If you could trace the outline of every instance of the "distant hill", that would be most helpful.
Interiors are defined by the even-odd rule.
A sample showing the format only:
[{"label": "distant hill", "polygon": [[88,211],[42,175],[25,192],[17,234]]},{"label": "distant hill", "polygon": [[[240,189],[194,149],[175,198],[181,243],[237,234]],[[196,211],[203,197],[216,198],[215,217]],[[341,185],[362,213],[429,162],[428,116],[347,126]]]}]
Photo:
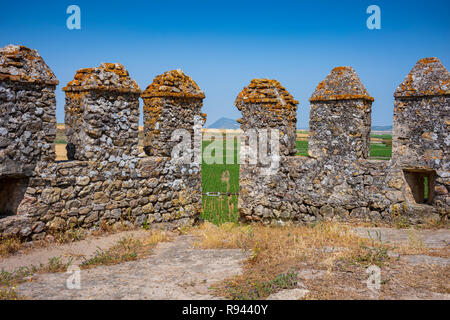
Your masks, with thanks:
[{"label": "distant hill", "polygon": [[213,129],[238,129],[240,128],[240,124],[235,120],[229,118],[225,118],[223,117],[221,118],[209,126],[208,127],[208,128]]},{"label": "distant hill", "polygon": [[377,131],[392,131],[393,128],[392,125],[390,126],[372,126],[372,130]]}]

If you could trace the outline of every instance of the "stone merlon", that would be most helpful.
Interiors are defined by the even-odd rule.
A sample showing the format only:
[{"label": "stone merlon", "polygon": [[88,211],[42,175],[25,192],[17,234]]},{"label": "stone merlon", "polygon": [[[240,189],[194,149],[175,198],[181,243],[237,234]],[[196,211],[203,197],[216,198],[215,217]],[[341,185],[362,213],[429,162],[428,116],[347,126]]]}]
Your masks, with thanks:
[{"label": "stone merlon", "polygon": [[179,69],[166,72],[163,74],[156,77],[153,81],[142,94],[142,98],[161,97],[170,97],[191,98],[204,99],[205,97],[204,93],[196,83],[188,76],[184,74],[182,70]]},{"label": "stone merlon", "polygon": [[175,131],[181,129],[187,130],[193,136],[196,120],[201,120],[206,121],[206,115],[201,112],[203,101],[205,97],[204,93],[193,79],[178,69],[166,72],[155,77],[153,81],[141,95],[144,102],[143,110],[144,112],[144,150],[147,155],[171,157],[171,153],[177,142],[172,140],[172,136]]},{"label": "stone merlon", "polygon": [[240,92],[235,101],[235,106],[242,112],[242,117],[236,121],[241,124],[241,130],[248,132],[253,129],[258,128],[275,129],[279,130],[280,138],[280,153],[284,155],[295,155],[296,151],[295,142],[296,137],[297,109],[298,102],[293,97],[278,81],[267,79],[253,79],[247,87]]},{"label": "stone merlon", "polygon": [[23,46],[9,45],[3,48],[0,48],[0,81],[4,81],[7,80],[19,82],[42,83],[49,85],[58,85],[59,83],[55,76],[36,50],[33,50]]},{"label": "stone merlon", "polygon": [[360,80],[357,74],[352,67],[335,67],[326,78],[325,80],[319,83],[309,101],[349,100],[360,99],[374,101],[374,97],[371,97]]},{"label": "stone merlon", "polygon": [[94,90],[114,91],[128,93],[141,93],[141,90],[135,80],[131,79],[127,70],[119,63],[102,63],[98,68],[86,68],[78,70],[74,78],[67,86],[63,88],[63,91],[70,92],[76,92]]},{"label": "stone merlon", "polygon": [[271,105],[275,109],[296,109],[299,102],[295,100],[292,96],[277,80],[261,79],[253,79],[250,84],[241,91],[236,100],[235,104],[240,111],[240,105],[245,104],[254,103]]}]

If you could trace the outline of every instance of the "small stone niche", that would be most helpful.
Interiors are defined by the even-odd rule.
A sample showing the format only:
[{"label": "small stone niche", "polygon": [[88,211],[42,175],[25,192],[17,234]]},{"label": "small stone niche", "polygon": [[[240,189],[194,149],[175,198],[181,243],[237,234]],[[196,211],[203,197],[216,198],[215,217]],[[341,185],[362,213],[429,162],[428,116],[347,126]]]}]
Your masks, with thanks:
[{"label": "small stone niche", "polygon": [[418,204],[426,204],[431,205],[433,201],[434,195],[434,190],[435,178],[436,174],[435,170],[423,169],[404,169],[403,171],[406,180],[409,186],[415,201]]},{"label": "small stone niche", "polygon": [[4,177],[0,179],[0,218],[15,215],[19,206],[23,199],[28,186],[29,178],[23,177]]}]

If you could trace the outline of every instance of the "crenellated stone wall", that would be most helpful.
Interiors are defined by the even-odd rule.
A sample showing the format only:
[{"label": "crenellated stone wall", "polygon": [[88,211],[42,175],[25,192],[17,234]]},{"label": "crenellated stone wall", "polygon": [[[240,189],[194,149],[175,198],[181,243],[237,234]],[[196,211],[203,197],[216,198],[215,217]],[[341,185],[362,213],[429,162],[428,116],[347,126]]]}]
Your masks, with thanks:
[{"label": "crenellated stone wall", "polygon": [[[263,164],[241,164],[240,183],[239,213],[243,221],[270,223],[301,222],[312,222],[326,219],[346,221],[391,221],[400,218],[411,223],[422,223],[427,220],[448,220],[450,209],[450,172],[449,167],[450,133],[450,75],[437,58],[421,59],[395,93],[393,141],[393,155],[391,161],[368,160],[370,141],[370,119],[372,99],[351,67],[337,67],[317,87],[311,98],[309,157],[295,156],[283,156],[276,174],[266,175]],[[242,129],[260,112],[258,108],[251,108],[243,112]],[[278,127],[275,120],[265,122],[269,127],[283,131],[285,126]],[[271,118],[277,119],[274,113]]]},{"label": "crenellated stone wall", "polygon": [[[179,128],[190,137],[189,155],[200,155],[201,143],[197,136],[206,117],[201,111],[204,93],[194,81],[179,69],[157,76],[143,93],[121,64],[105,63],[96,68],[80,69],[64,89],[66,96],[65,112],[68,161],[55,161],[56,115],[55,90],[58,80],[36,51],[20,46],[10,46],[0,49],[0,235],[42,239],[49,233],[80,227],[90,229],[105,224],[114,226],[131,225],[140,226],[146,223],[191,224],[198,218],[202,208],[201,171],[199,157],[192,157],[186,162],[172,157],[173,148],[181,142],[173,138]],[[297,109],[298,102],[275,80],[255,79],[237,96],[236,105],[242,113],[241,128],[246,132],[252,129],[278,129],[279,156],[272,152],[269,158],[277,161],[277,166],[268,171],[267,163],[241,163],[239,209],[242,221],[283,224],[287,222],[309,223],[321,220],[391,221],[399,217],[413,223],[442,219],[447,221],[450,210],[450,169],[449,161],[450,139],[450,74],[436,57],[419,61],[395,92],[393,143],[393,155],[390,161],[369,160],[372,99],[351,67],[336,67],[317,87],[311,98],[309,157],[295,156]],[[138,151],[139,96],[144,100],[144,150],[148,156]]]},{"label": "crenellated stone wall", "polygon": [[[145,223],[169,223],[175,225],[192,224],[199,216],[201,209],[201,172],[199,163],[183,164],[173,160],[168,153],[161,153],[156,156],[148,157],[138,151],[139,98],[141,91],[122,64],[104,63],[97,68],[80,69],[64,89],[66,96],[65,112],[68,161],[55,162],[54,142],[56,133],[55,98],[54,91],[58,81],[37,52],[23,47],[9,46],[0,50],[0,157],[0,236],[18,236],[35,240],[44,238],[48,233],[78,227],[90,229],[106,224],[113,227],[127,225],[141,226]],[[169,112],[173,123],[184,123],[184,128],[193,130],[193,121],[186,115],[190,112],[173,112],[167,104],[160,106],[162,115]],[[168,151],[172,146],[170,140],[158,140],[158,147]],[[201,98],[195,96],[196,114],[201,111]]]}]

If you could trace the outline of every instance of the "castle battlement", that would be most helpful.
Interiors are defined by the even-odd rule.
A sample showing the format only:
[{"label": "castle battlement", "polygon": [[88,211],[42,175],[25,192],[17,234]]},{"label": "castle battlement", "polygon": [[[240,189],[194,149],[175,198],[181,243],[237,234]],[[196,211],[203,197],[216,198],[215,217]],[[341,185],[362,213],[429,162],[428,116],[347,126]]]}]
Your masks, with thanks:
[{"label": "castle battlement", "polygon": [[[66,96],[65,117],[68,161],[55,162],[56,112],[55,90],[58,80],[37,51],[21,46],[10,46],[0,49],[0,234],[42,239],[49,232],[77,227],[92,228],[102,224],[119,225],[153,223],[193,224],[202,210],[201,169],[199,162],[185,164],[173,161],[171,153],[178,141],[171,140],[175,130],[184,129],[193,137],[206,118],[202,111],[204,93],[194,81],[178,69],[158,75],[143,93],[125,68],[120,63],[103,63],[99,67],[80,69],[63,90]],[[447,219],[450,211],[450,166],[449,161],[450,139],[450,75],[438,58],[426,58],[419,61],[395,92],[392,160],[369,160],[372,99],[352,67],[336,67],[317,87],[310,99],[309,157],[296,156],[296,129],[298,101],[276,80],[255,79],[238,94],[235,104],[242,113],[241,128],[244,132],[251,129],[278,129],[280,143],[280,165],[275,175],[262,174],[265,165],[241,163],[240,176],[239,213],[242,220],[263,223],[307,223],[322,220],[390,221],[399,215],[414,224],[429,219]],[[138,154],[139,97],[144,101],[144,154]],[[190,150],[200,152],[194,140]]]}]

